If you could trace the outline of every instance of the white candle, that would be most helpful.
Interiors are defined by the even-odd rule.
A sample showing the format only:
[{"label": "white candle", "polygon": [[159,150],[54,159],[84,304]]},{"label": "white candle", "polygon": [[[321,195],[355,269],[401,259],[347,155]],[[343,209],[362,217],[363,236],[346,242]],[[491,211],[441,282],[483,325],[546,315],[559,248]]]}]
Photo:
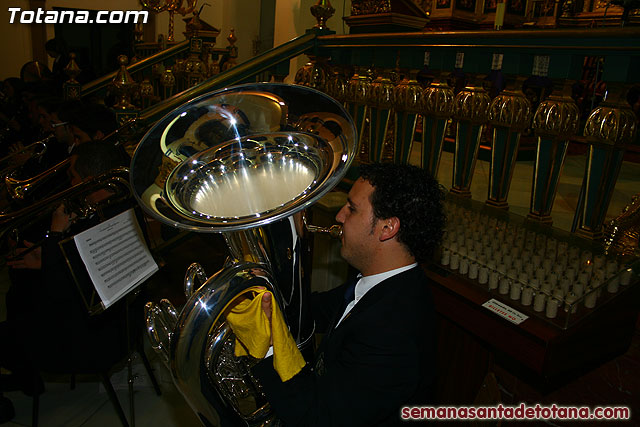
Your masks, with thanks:
[{"label": "white candle", "polygon": [[534,296],[534,301],[533,305],[534,311],[538,312],[542,312],[544,310],[545,306],[546,295],[542,293],[536,293],[535,298]]},{"label": "white candle", "polygon": [[540,255],[536,254],[534,256],[533,254],[532,260],[534,267],[538,268],[539,266],[540,268],[541,262],[542,260]]},{"label": "white candle", "polygon": [[594,258],[594,264],[595,268],[602,268],[604,265],[605,259],[604,255],[596,255]]},{"label": "white candle", "polygon": [[469,265],[469,269],[468,276],[470,279],[475,280],[478,278],[478,264],[475,262],[471,262]]},{"label": "white candle", "polygon": [[539,289],[539,281],[537,278],[533,278],[529,280],[529,283],[531,287],[537,290]]},{"label": "white candle", "polygon": [[620,280],[620,284],[626,286],[630,284],[633,273],[632,269],[630,268],[626,268],[621,274]]},{"label": "white candle", "polygon": [[618,263],[614,260],[609,260],[608,262],[607,260],[606,270],[608,275],[617,273],[618,271]]},{"label": "white candle", "polygon": [[619,275],[615,275],[615,276],[609,279],[607,285],[607,291],[610,293],[616,293],[619,289],[620,280],[620,276]]},{"label": "white candle", "polygon": [[521,295],[521,284],[518,282],[516,282],[515,281],[511,283],[510,290],[510,298],[513,300],[519,300]]},{"label": "white candle", "polygon": [[584,284],[580,283],[574,283],[573,288],[573,293],[579,298],[581,298],[583,296],[584,292],[584,288],[585,288]]},{"label": "white candle", "polygon": [[564,272],[564,266],[560,264],[555,264],[553,268],[553,272],[559,277],[563,277],[562,276]]},{"label": "white candle", "polygon": [[586,272],[582,272],[579,274],[578,281],[578,282],[584,285],[587,285],[589,281],[589,274]]},{"label": "white candle", "polygon": [[557,299],[553,298],[550,298],[546,306],[546,311],[545,313],[547,318],[554,318],[557,316],[558,308],[559,303]]},{"label": "white candle", "polygon": [[497,271],[502,275],[506,275],[507,271],[507,267],[502,263],[501,262],[498,266]]},{"label": "white candle", "polygon": [[463,275],[467,275],[469,267],[469,261],[465,256],[461,257],[459,265],[459,274]]},{"label": "white candle", "polygon": [[597,293],[596,291],[592,291],[586,295],[584,299],[584,304],[586,308],[594,308],[596,304],[597,297]]},{"label": "white candle", "polygon": [[521,258],[516,258],[513,263],[513,267],[519,272],[523,271],[523,262]]},{"label": "white candle", "polygon": [[527,286],[522,290],[521,303],[526,306],[527,306],[531,305],[533,297],[533,290],[532,288]]},{"label": "white candle", "polygon": [[449,265],[451,270],[457,270],[459,267],[459,263],[460,259],[459,254],[454,252],[453,254],[452,252],[450,259],[450,263]]},{"label": "white candle", "polygon": [[443,249],[442,252],[441,260],[441,264],[445,266],[449,265],[450,261],[451,252],[447,249]]},{"label": "white candle", "polygon": [[488,282],[489,270],[488,268],[483,266],[479,270],[478,278],[478,282],[481,284],[485,284]]},{"label": "white candle", "polygon": [[504,265],[505,265],[507,269],[511,267],[512,263],[512,257],[509,253],[505,253],[507,254],[503,255],[502,261]]},{"label": "white candle", "polygon": [[489,274],[489,289],[495,289],[498,287],[499,279],[500,276],[498,272],[494,270],[492,270]]},{"label": "white candle", "polygon": [[499,287],[499,293],[503,295],[509,293],[511,283],[510,279],[506,277],[502,277],[500,280]]},{"label": "white candle", "polygon": [[579,298],[573,293],[569,293],[565,298],[565,311],[573,313],[577,313],[577,306],[576,302]]}]

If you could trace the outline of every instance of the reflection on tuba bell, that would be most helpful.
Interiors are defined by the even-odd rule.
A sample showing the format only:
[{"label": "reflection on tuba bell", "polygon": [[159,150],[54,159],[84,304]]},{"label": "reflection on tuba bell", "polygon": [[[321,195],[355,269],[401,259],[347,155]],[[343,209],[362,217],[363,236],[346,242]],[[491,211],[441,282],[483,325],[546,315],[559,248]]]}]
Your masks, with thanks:
[{"label": "reflection on tuba bell", "polygon": [[[356,132],[353,122],[342,106],[322,93],[307,87],[279,84],[253,84],[230,88],[199,97],[171,112],[150,129],[137,147],[131,166],[131,181],[134,194],[147,213],[166,224],[193,231],[222,233],[231,253],[223,269],[209,278],[197,264],[190,267],[185,278],[185,292],[189,300],[180,312],[167,300],[146,305],[147,328],[153,344],[169,368],[176,385],[205,425],[271,425],[275,418],[249,369],[254,361],[246,357],[236,358],[233,353],[234,335],[224,320],[224,310],[243,291],[252,286],[263,286],[272,291],[301,350],[311,347],[314,332],[306,302],[309,289],[304,285],[300,268],[301,251],[293,215],[309,206],[337,185],[346,172],[356,153]],[[339,228],[314,230],[340,236]]]},{"label": "reflection on tuba bell", "polygon": [[606,252],[615,254],[622,257],[636,257],[640,255],[640,193],[633,196],[631,202],[623,209],[622,213],[612,220],[605,228],[605,235],[604,242]]}]

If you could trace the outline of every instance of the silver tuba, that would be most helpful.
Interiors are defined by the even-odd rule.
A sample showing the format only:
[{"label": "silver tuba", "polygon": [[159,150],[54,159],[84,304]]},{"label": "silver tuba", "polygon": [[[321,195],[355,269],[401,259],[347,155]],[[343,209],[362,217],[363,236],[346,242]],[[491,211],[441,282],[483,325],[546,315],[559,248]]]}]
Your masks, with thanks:
[{"label": "silver tuba", "polygon": [[[185,280],[186,305],[179,311],[167,300],[146,304],[147,329],[153,345],[167,364],[177,387],[205,426],[266,426],[275,424],[276,420],[250,371],[255,360],[235,357],[233,353],[234,336],[224,317],[225,308],[251,286],[263,286],[272,291],[301,350],[312,347],[314,328],[306,302],[309,291],[300,271],[301,255],[298,232],[303,227],[292,218],[336,186],[345,174],[357,152],[355,127],[350,117],[341,105],[321,92],[302,86],[264,83],[239,86],[211,93],[192,100],[167,115],[148,131],[134,153],[131,168],[131,183],[134,195],[147,213],[165,224],[196,232],[222,233],[231,254],[222,269],[209,278],[197,263],[188,268]],[[313,230],[339,235],[338,230],[307,226]]]}]

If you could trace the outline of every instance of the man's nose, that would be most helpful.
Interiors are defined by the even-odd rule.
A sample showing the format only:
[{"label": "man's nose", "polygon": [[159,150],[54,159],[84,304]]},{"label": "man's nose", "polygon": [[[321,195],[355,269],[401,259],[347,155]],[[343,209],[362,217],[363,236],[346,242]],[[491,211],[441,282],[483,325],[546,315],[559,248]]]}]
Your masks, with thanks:
[{"label": "man's nose", "polygon": [[346,207],[346,205],[344,205],[337,214],[335,218],[338,223],[344,223],[344,211]]}]

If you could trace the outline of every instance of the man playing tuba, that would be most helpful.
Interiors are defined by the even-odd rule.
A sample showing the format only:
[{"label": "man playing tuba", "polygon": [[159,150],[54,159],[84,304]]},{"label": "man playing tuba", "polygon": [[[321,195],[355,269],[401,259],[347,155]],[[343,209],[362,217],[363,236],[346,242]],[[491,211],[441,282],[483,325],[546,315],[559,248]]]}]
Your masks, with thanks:
[{"label": "man playing tuba", "polygon": [[[327,331],[313,364],[309,364],[291,379],[283,383],[273,366],[272,356],[268,356],[252,368],[277,416],[288,426],[364,426],[401,424],[400,411],[403,405],[430,403],[432,397],[435,372],[435,319],[428,279],[418,264],[430,258],[441,239],[445,220],[442,208],[443,194],[436,180],[419,167],[387,164],[361,165],[361,175],[350,191],[346,204],[335,217],[343,226],[341,256],[360,272],[356,281],[313,296],[313,308],[317,329]],[[263,293],[262,308],[271,323],[272,306],[271,294]]]}]

